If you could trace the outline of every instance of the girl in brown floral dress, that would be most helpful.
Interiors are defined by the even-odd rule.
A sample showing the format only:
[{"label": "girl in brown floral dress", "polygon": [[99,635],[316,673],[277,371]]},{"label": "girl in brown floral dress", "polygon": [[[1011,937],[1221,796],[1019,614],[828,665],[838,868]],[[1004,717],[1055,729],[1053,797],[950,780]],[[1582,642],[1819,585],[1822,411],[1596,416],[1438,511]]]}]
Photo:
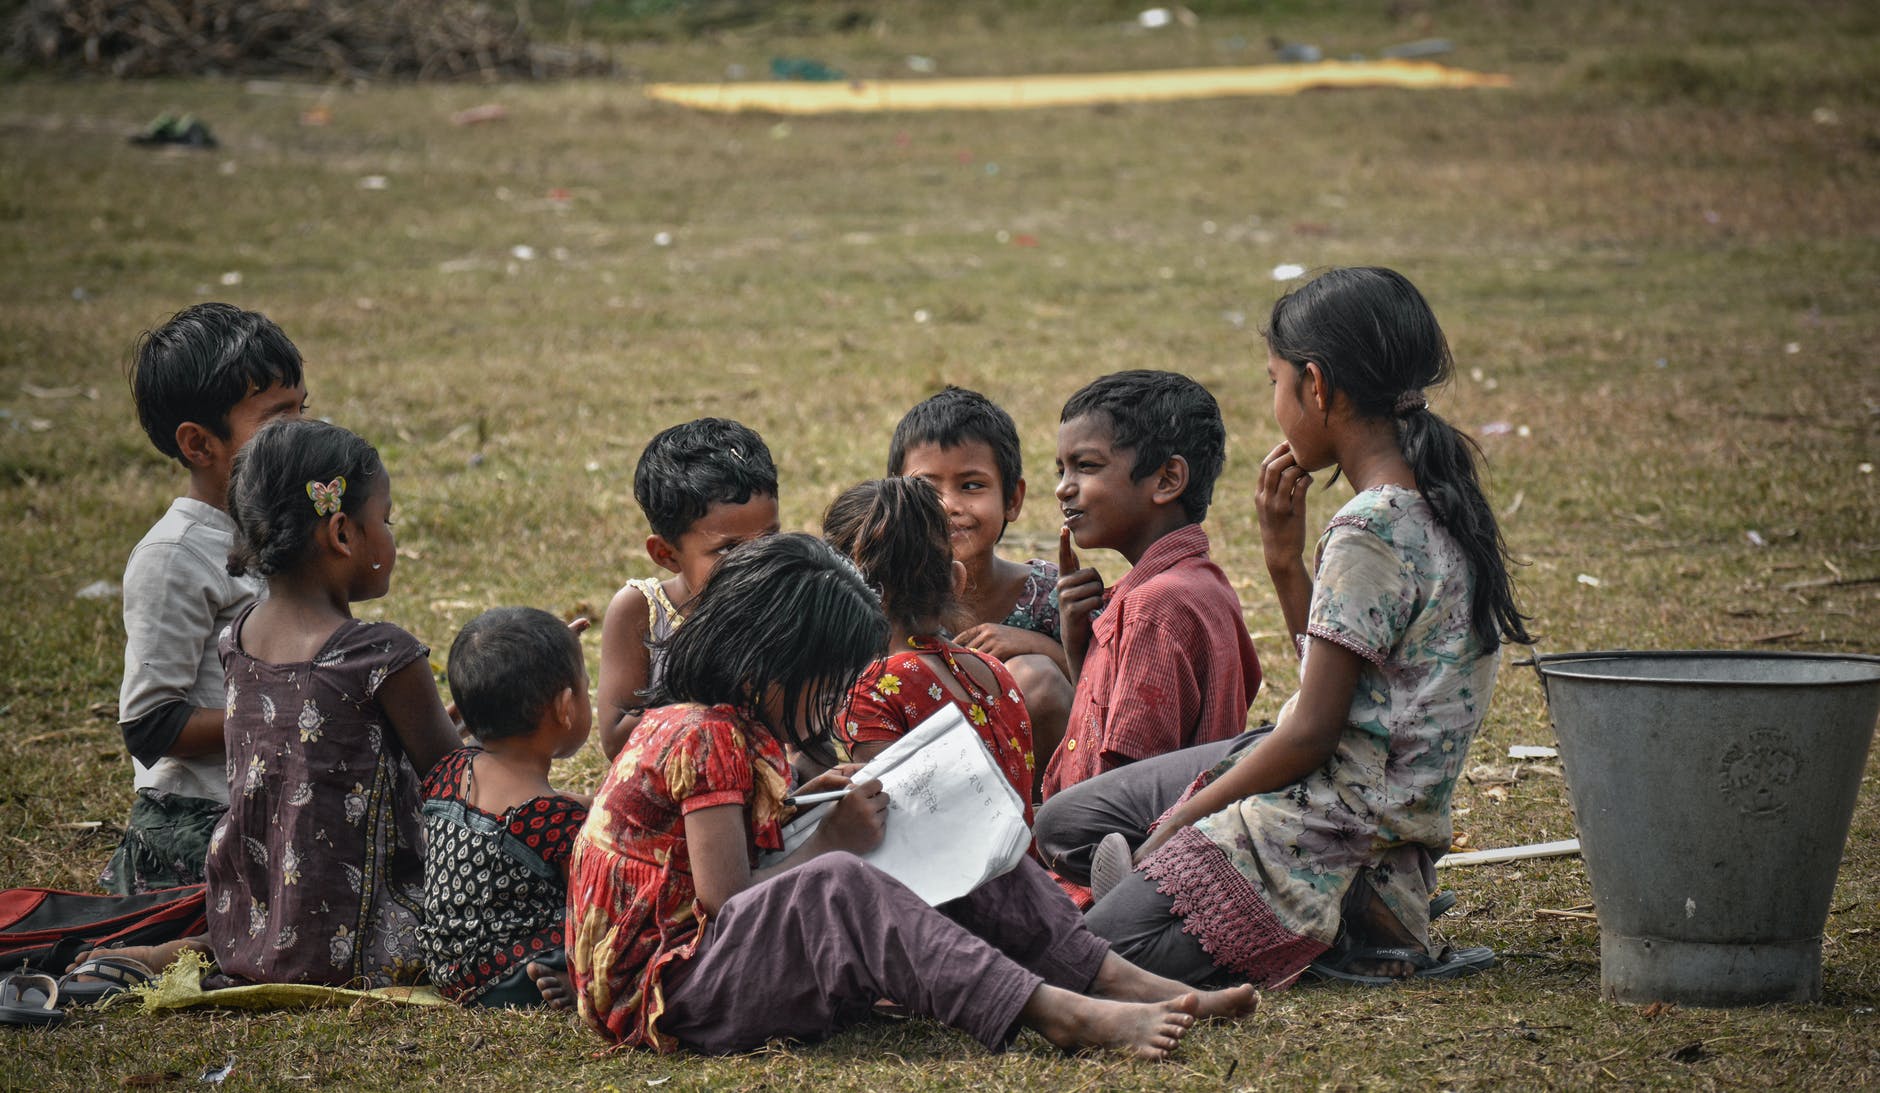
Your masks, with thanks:
[{"label": "girl in brown floral dress", "polygon": [[228,685],[225,731],[232,806],[212,837],[206,868],[209,940],[222,973],[233,979],[374,987],[414,980],[424,969],[417,941],[423,882],[419,776],[458,743],[432,679],[425,645],[393,624],[353,619],[349,604],[385,595],[395,563],[389,478],[374,448],[345,429],[305,419],[267,426],[237,455],[228,504],[239,533],[229,568],[266,577],[269,595],[237,617],[219,639]]}]

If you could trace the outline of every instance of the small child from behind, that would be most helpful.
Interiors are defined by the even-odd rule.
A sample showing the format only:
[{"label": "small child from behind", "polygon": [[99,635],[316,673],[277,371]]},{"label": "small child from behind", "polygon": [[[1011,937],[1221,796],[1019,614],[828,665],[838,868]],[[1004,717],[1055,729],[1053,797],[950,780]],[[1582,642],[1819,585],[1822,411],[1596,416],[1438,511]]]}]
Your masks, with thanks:
[{"label": "small child from behind", "polygon": [[949,703],[967,717],[1024,805],[1026,826],[1031,822],[1033,735],[1026,704],[1012,675],[996,657],[967,648],[943,636],[965,568],[949,554],[949,522],[932,487],[921,478],[876,479],[848,489],[831,504],[822,519],[825,541],[853,559],[870,585],[879,590],[890,627],[889,654],[870,665],[857,680],[836,720],[835,733],[855,762],[866,762]]},{"label": "small child from behind", "polygon": [[949,521],[953,557],[965,568],[965,584],[960,597],[967,622],[955,638],[961,646],[1001,659],[1018,684],[1034,726],[1035,768],[1040,772],[1049,762],[1063,733],[1074,691],[1061,641],[1057,584],[1060,574],[1056,563],[1038,558],[1021,564],[998,556],[996,548],[1008,526],[1021,512],[1026,490],[1019,438],[1011,415],[980,393],[951,386],[910,409],[894,430],[888,462],[888,474],[926,479],[937,490]]},{"label": "small child from behind", "polygon": [[138,340],[128,375],[141,425],[154,447],[189,470],[189,492],[176,500],[130,553],[122,584],[126,640],[119,706],[120,727],[134,766],[136,796],[122,842],[99,880],[110,891],[124,895],[200,882],[211,830],[227,808],[229,793],[224,754],[224,678],[216,636],[266,590],[259,579],[231,575],[225,567],[236,529],[226,510],[230,469],[236,454],[263,423],[300,417],[307,398],[299,352],[278,326],[259,314],[216,302],[190,306]]},{"label": "small child from behind", "polygon": [[587,813],[588,799],[554,790],[549,781],[551,761],[573,755],[587,739],[592,724],[587,674],[577,635],[561,621],[540,609],[513,607],[488,610],[463,627],[452,644],[447,671],[451,692],[465,725],[482,746],[462,748],[445,756],[425,778],[423,811],[426,842],[423,922],[418,937],[432,981],[446,996],[467,1005],[569,1007],[563,946],[568,854]]},{"label": "small child from behind", "polygon": [[[1045,774],[1043,797],[1111,769],[1199,743],[1228,739],[1240,734],[1261,674],[1234,587],[1209,556],[1209,539],[1202,526],[1224,458],[1225,431],[1216,401],[1203,386],[1182,374],[1131,370],[1102,377],[1073,395],[1063,408],[1059,433],[1057,497],[1065,517],[1060,539],[1060,604],[1066,653],[1077,685],[1064,739]],[[1133,568],[1107,591],[1097,570],[1078,566],[1075,548],[1106,548],[1124,555]],[[1051,862],[1053,851],[1040,831],[1040,845]]]},{"label": "small child from behind", "polygon": [[651,530],[644,546],[652,560],[673,577],[632,579],[615,594],[603,618],[601,659],[596,693],[602,750],[610,760],[618,753],[645,710],[644,697],[660,680],[663,644],[682,623],[693,599],[703,590],[717,561],[739,543],[779,531],[778,476],[768,448],[758,434],[735,420],[703,418],[660,431],[647,445],[635,470],[634,494]]}]

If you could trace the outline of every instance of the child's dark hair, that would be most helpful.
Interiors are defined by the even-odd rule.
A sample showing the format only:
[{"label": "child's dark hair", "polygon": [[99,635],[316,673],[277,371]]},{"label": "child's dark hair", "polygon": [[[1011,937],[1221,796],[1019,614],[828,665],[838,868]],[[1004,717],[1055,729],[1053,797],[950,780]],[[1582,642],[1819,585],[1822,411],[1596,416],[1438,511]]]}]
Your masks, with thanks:
[{"label": "child's dark hair", "polygon": [[1525,644],[1532,642],[1514,598],[1509,574],[1510,554],[1480,484],[1476,460],[1481,453],[1473,441],[1428,408],[1424,390],[1445,383],[1453,373],[1453,360],[1445,336],[1424,296],[1401,273],[1378,267],[1333,268],[1275,302],[1265,335],[1271,352],[1304,375],[1308,361],[1317,365],[1329,390],[1343,392],[1358,416],[1395,420],[1399,446],[1435,516],[1464,552],[1477,584],[1471,624],[1484,647],[1496,649],[1503,638]]},{"label": "child's dark hair", "polygon": [[1204,386],[1187,376],[1167,371],[1133,370],[1105,375],[1081,389],[1065,403],[1059,421],[1066,422],[1088,415],[1101,415],[1110,425],[1112,447],[1136,452],[1131,474],[1133,482],[1143,480],[1178,454],[1188,464],[1188,483],[1180,499],[1187,519],[1195,524],[1205,520],[1215,483],[1224,465],[1226,434],[1217,402]]},{"label": "child's dark hair", "polygon": [[253,573],[265,577],[291,569],[306,556],[316,525],[326,518],[317,511],[309,485],[329,486],[341,478],[340,511],[356,516],[384,469],[377,450],[347,429],[316,420],[282,420],[263,426],[237,454],[233,462],[228,495],[228,512],[236,526],[235,544],[227,564],[231,575]]},{"label": "child's dark hair", "polygon": [[[762,720],[764,699],[777,688],[786,724],[770,726],[772,733],[828,767],[837,761],[829,742],[833,716],[862,670],[885,651],[890,631],[878,598],[854,566],[822,541],[806,533],[786,533],[753,540],[735,547],[721,560],[684,623],[666,642],[663,672],[648,701],[652,707],[685,702],[734,705],[750,717]],[[805,701],[815,724],[806,736],[792,730],[794,711]]]},{"label": "child's dark hair", "polygon": [[756,432],[733,420],[707,417],[665,429],[652,438],[641,455],[634,476],[634,494],[654,534],[674,543],[715,503],[744,504],[755,495],[776,496],[779,479],[768,448]]},{"label": "child's dark hair", "polygon": [[1024,473],[1019,438],[1013,418],[1003,409],[978,392],[951,385],[910,409],[897,425],[891,441],[886,474],[902,476],[908,449],[930,443],[947,450],[971,442],[985,443],[993,453],[1001,479],[1002,498],[1008,506]]},{"label": "child's dark hair", "polygon": [[584,663],[578,637],[561,620],[541,609],[526,607],[500,607],[485,611],[460,629],[450,648],[447,672],[450,691],[467,729],[484,741],[527,735],[534,731],[542,715],[565,689],[575,691],[580,701],[588,701],[583,683]]},{"label": "child's dark hair", "polygon": [[184,461],[176,439],[177,428],[186,422],[198,423],[227,440],[229,411],[248,394],[274,386],[297,386],[303,379],[301,354],[279,327],[263,315],[224,303],[204,303],[185,308],[156,330],[146,330],[134,344],[127,375],[141,426],[155,447],[167,457]]},{"label": "child's dark hair", "polygon": [[936,490],[924,479],[896,477],[866,481],[845,491],[827,508],[822,521],[824,538],[831,546],[852,558],[866,580],[881,593],[883,609],[890,622],[915,635],[950,626],[955,620],[949,523]]}]

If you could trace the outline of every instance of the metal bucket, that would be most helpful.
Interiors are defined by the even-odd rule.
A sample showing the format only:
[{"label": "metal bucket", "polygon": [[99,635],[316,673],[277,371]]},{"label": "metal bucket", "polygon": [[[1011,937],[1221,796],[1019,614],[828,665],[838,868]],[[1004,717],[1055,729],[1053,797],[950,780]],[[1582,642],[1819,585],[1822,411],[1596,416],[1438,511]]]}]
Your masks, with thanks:
[{"label": "metal bucket", "polygon": [[1880,657],[1719,651],[1611,652],[1550,654],[1535,659],[1557,734],[1599,921],[1602,996],[1611,1001],[1723,1006],[1818,1000],[1821,994],[1821,938],[1880,705]]}]

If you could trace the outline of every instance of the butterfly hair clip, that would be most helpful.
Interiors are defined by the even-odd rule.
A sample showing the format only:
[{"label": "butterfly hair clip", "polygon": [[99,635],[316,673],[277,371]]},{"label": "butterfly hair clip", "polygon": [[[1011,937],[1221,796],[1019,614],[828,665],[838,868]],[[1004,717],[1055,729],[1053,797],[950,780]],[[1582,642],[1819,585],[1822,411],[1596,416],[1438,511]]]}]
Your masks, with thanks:
[{"label": "butterfly hair clip", "polygon": [[324,517],[340,511],[342,499],[347,483],[342,475],[325,484],[314,481],[307,482],[305,489],[313,504],[316,516]]}]

